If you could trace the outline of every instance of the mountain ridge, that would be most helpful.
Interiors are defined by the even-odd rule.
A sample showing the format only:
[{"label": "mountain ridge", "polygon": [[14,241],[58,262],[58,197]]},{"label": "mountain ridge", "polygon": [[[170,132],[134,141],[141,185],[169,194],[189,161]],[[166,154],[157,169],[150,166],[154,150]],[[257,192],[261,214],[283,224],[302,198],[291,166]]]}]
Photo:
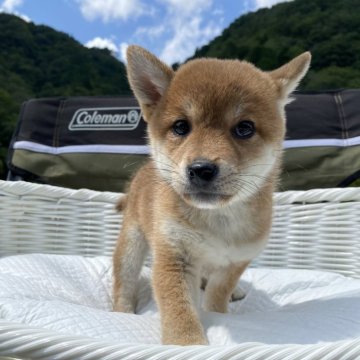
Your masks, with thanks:
[{"label": "mountain ridge", "polygon": [[237,19],[225,29],[222,34],[215,38],[208,44],[196,50],[192,58],[203,57],[236,58],[247,60],[264,70],[272,70],[305,51],[312,51],[312,63],[309,73],[302,82],[300,89],[305,90],[314,90],[340,88],[353,88],[360,87],[360,31],[360,11],[353,11],[360,8],[360,0],[315,0],[309,1],[299,0],[288,2],[280,3],[269,9],[265,8],[242,16]]}]

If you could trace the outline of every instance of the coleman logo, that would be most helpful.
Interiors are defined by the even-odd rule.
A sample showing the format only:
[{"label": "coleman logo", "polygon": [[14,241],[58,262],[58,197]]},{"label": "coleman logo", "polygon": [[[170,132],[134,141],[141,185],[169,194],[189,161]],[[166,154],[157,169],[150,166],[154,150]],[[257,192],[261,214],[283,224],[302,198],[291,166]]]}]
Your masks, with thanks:
[{"label": "coleman logo", "polygon": [[114,107],[112,108],[83,108],[76,111],[68,127],[70,131],[81,130],[132,130],[136,129],[141,118],[141,112],[139,107]]}]

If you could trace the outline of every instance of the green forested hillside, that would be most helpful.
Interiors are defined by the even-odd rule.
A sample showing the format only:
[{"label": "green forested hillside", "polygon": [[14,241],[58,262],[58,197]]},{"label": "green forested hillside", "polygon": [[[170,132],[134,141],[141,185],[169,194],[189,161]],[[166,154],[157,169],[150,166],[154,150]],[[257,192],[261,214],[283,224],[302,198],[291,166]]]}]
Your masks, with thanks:
[{"label": "green forested hillside", "polygon": [[94,49],[88,49],[68,35],[57,31],[47,26],[41,26],[26,22],[16,16],[0,13],[0,179],[5,175],[4,161],[9,141],[15,125],[21,103],[27,99],[37,97],[79,95],[107,95],[129,93],[129,88],[126,78],[124,65],[106,50]]},{"label": "green forested hillside", "polygon": [[197,50],[194,57],[202,57],[237,58],[249,60],[265,70],[272,69],[282,64],[304,51],[311,50],[313,57],[311,70],[302,83],[302,89],[356,88],[360,88],[360,0],[295,0],[290,2],[281,3],[269,9],[263,9],[243,16],[234,21],[222,34],[207,45]]}]

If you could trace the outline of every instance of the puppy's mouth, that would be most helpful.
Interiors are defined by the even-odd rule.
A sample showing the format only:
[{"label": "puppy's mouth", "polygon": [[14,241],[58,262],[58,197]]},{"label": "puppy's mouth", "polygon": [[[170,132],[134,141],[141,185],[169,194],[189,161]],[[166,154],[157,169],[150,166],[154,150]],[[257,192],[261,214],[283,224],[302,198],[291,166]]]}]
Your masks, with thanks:
[{"label": "puppy's mouth", "polygon": [[198,190],[200,191],[191,191],[183,193],[183,197],[187,202],[192,204],[200,208],[213,208],[220,207],[224,205],[229,202],[232,197],[232,195],[225,194],[221,193],[206,191]]}]

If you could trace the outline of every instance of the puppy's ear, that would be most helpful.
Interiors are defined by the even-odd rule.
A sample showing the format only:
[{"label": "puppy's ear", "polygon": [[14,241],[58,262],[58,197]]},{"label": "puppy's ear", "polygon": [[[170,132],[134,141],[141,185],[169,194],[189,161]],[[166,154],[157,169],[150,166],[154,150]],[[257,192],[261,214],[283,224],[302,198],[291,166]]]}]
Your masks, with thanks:
[{"label": "puppy's ear", "polygon": [[173,70],[148,51],[138,46],[133,45],[128,47],[127,52],[127,72],[130,85],[135,95],[143,110],[146,119],[149,112],[159,101],[164,94],[174,74]]},{"label": "puppy's ear", "polygon": [[278,89],[280,99],[286,100],[290,94],[297,86],[301,80],[307,72],[309,68],[311,60],[311,56],[310,52],[305,52],[279,68],[273,71],[269,72],[269,74],[273,79]]}]

